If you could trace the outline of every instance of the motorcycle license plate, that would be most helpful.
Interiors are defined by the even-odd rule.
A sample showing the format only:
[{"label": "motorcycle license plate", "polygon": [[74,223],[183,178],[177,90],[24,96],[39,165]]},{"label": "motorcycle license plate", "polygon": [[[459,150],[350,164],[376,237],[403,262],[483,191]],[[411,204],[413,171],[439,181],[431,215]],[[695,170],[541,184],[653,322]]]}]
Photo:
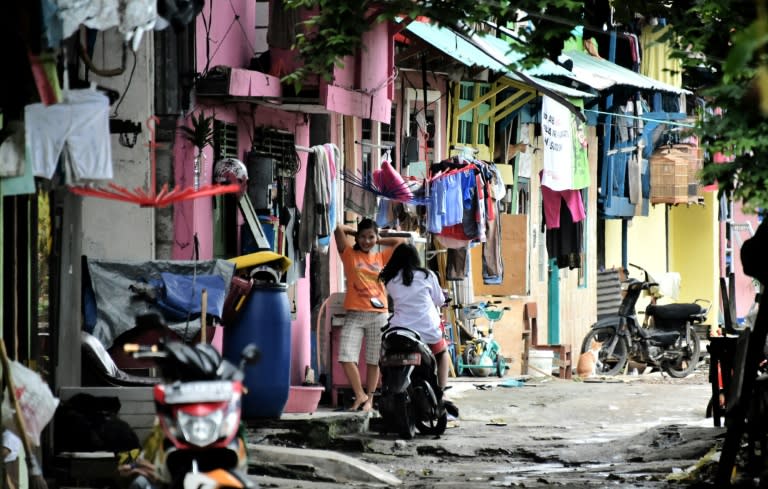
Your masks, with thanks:
[{"label": "motorcycle license plate", "polygon": [[390,366],[413,365],[419,365],[421,361],[421,355],[418,353],[404,353],[400,354],[390,354],[385,356],[381,358],[380,364],[383,366]]},{"label": "motorcycle license plate", "polygon": [[165,386],[165,402],[168,404],[181,404],[193,402],[222,402],[231,399],[233,391],[232,383],[228,381],[197,381],[193,382],[185,382]]}]

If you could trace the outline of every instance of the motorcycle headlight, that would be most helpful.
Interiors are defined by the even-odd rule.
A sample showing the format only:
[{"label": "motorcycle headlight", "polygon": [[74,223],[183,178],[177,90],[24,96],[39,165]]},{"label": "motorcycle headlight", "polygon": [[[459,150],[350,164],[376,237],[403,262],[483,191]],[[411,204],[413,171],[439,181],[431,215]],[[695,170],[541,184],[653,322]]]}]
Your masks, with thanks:
[{"label": "motorcycle headlight", "polygon": [[184,437],[188,442],[198,446],[203,447],[211,444],[219,439],[220,428],[224,418],[224,414],[222,410],[217,410],[206,415],[200,416],[195,416],[179,411],[178,416],[178,425]]}]

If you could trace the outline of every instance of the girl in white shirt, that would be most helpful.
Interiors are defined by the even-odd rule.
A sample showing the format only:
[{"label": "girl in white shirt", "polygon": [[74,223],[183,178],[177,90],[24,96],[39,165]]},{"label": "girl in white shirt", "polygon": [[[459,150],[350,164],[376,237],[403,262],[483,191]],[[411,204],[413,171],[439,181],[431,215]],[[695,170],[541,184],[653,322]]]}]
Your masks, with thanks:
[{"label": "girl in white shirt", "polygon": [[387,292],[394,304],[394,312],[389,322],[391,327],[403,327],[416,331],[429,346],[436,358],[438,366],[438,381],[441,388],[445,388],[447,384],[449,365],[449,359],[446,353],[447,345],[440,327],[441,322],[439,309],[445,301],[445,296],[436,275],[431,271],[420,266],[418,252],[414,246],[409,244],[401,244],[395,250],[380,274],[380,278],[385,284]]}]

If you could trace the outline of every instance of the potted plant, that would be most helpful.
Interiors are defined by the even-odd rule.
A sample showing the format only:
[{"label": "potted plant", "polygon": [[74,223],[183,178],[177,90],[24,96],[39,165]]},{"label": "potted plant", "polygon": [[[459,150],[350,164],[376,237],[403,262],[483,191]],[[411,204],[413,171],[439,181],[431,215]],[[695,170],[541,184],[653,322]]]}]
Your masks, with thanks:
[{"label": "potted plant", "polygon": [[216,115],[206,116],[205,111],[200,111],[196,117],[193,113],[191,117],[191,127],[185,126],[180,128],[184,137],[194,145],[197,150],[194,159],[194,191],[199,190],[200,184],[200,177],[202,165],[201,159],[205,157],[203,152],[206,146],[212,145],[214,136],[213,121]]}]

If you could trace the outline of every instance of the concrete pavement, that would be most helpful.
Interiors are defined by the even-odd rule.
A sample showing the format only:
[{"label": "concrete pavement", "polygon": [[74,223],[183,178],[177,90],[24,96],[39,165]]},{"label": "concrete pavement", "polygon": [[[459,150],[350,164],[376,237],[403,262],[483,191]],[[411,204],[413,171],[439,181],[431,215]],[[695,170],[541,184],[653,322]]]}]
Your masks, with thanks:
[{"label": "concrete pavement", "polygon": [[391,486],[412,487],[487,487],[493,482],[524,483],[528,486],[604,482],[610,477],[626,478],[641,487],[651,487],[675,473],[682,474],[715,448],[724,429],[715,429],[705,414],[710,388],[703,371],[684,379],[672,379],[656,374],[599,379],[584,382],[551,378],[530,379],[485,377],[452,379],[448,395],[459,407],[462,413],[441,438],[421,437],[406,441],[367,430],[372,415],[322,410],[310,415],[284,415],[279,421],[250,426],[249,441],[256,446],[252,452],[252,471],[271,487],[329,488],[356,485],[363,487]]}]

